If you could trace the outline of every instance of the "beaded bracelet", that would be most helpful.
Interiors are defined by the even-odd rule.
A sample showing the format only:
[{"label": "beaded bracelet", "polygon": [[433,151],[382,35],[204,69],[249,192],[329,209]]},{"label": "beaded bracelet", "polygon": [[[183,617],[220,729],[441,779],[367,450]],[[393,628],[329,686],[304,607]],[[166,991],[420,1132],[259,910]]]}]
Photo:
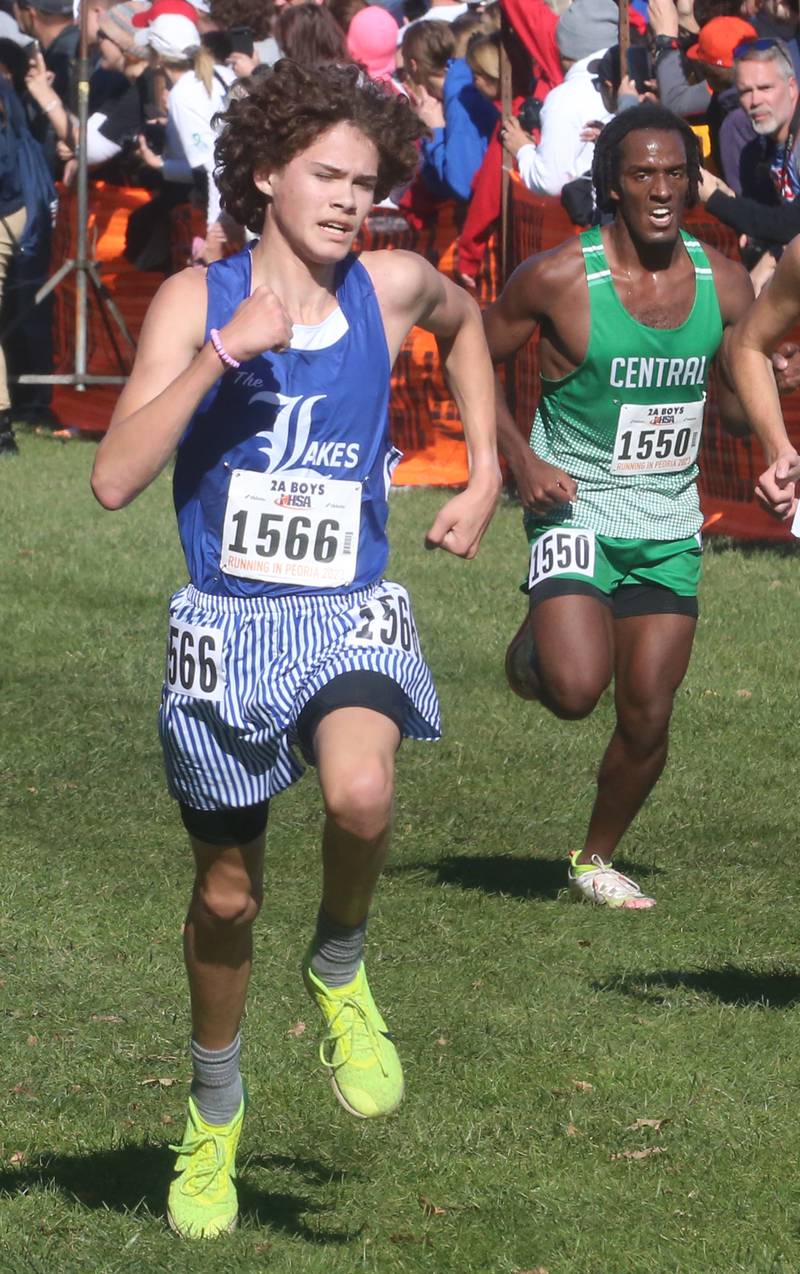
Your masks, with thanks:
[{"label": "beaded bracelet", "polygon": [[240,361],[236,359],[227,352],[222,344],[219,332],[216,328],[210,330],[209,335],[212,345],[216,353],[224,364],[228,367],[238,369],[241,365]]}]

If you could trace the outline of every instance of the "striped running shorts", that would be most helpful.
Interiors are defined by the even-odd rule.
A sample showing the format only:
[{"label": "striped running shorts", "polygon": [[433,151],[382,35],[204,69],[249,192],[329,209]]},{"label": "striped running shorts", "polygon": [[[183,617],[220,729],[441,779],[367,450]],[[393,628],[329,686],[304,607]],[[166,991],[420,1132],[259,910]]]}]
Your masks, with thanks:
[{"label": "striped running shorts", "polygon": [[158,723],[169,790],[174,797],[194,809],[240,808],[266,801],[296,781],[305,769],[297,752],[297,721],[304,707],[324,686],[343,673],[365,670],[385,674],[399,684],[405,695],[404,737],[431,740],[440,738],[439,703],[428,666],[423,658],[407,592],[397,583],[384,582],[344,595],[235,598],[203,594],[190,585],[177,592],[170,602],[166,670]]}]

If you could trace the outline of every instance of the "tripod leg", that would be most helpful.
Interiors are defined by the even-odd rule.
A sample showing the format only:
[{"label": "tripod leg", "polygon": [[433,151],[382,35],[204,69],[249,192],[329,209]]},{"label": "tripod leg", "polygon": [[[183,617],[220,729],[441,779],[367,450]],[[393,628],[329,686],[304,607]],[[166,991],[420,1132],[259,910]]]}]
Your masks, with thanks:
[{"label": "tripod leg", "polygon": [[[109,310],[119,323],[121,319],[120,314],[114,314],[116,308],[107,291],[97,277],[91,264],[87,268],[87,272],[93,286],[94,292],[102,321],[107,335],[112,347],[120,370],[123,374],[128,375],[131,370],[126,364],[113,327],[109,318]],[[123,333],[132,344],[132,339],[127,329],[123,325]]]},{"label": "tripod leg", "polygon": [[137,344],[129,329],[119,308],[99,276],[94,263],[90,261],[87,265],[87,271],[95,289],[101,311],[105,308],[113,317],[120,331],[127,342],[132,352],[136,352]]}]

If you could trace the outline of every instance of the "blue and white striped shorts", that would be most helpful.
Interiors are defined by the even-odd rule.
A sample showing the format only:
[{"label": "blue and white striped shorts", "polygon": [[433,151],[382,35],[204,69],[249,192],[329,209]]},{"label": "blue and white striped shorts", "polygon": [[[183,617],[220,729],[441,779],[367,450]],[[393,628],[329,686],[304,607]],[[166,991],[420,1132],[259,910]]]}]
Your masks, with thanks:
[{"label": "blue and white striped shorts", "polygon": [[347,595],[234,598],[203,594],[190,585],[176,593],[170,602],[166,673],[158,722],[170,793],[194,809],[239,808],[260,803],[285,789],[300,777],[305,767],[296,753],[298,719],[304,707],[325,685],[343,673],[365,670],[386,674],[400,685],[407,699],[403,735],[432,741],[440,736],[439,705],[431,674],[421,653],[408,595],[400,585],[384,581]]}]

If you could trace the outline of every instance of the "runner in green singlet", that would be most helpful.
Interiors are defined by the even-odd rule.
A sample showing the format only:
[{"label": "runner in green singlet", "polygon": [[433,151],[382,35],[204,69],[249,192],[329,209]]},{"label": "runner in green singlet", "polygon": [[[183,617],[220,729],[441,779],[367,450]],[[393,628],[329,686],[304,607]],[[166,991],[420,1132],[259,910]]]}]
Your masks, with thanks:
[{"label": "runner in green singlet", "polygon": [[[509,685],[520,697],[539,700],[560,719],[576,720],[588,716],[613,677],[615,684],[616,727],[600,767],[596,797],[584,844],[569,854],[569,883],[578,898],[625,909],[649,908],[655,902],[611,864],[617,846],[664,768],[674,695],[687,670],[696,624],[702,522],[695,482],[707,379],[725,327],[737,321],[753,301],[752,286],[743,268],[679,230],[683,212],[696,201],[699,166],[697,140],[686,124],[658,105],[642,105],[615,117],[596,142],[593,176],[600,211],[613,213],[613,221],[521,264],[484,318],[494,362],[505,362],[540,327],[541,398],[528,447],[498,394],[499,437],[525,506],[531,561],[526,585],[531,607],[506,656]],[[720,361],[716,398],[725,425],[737,433],[747,429],[746,418]]]}]

